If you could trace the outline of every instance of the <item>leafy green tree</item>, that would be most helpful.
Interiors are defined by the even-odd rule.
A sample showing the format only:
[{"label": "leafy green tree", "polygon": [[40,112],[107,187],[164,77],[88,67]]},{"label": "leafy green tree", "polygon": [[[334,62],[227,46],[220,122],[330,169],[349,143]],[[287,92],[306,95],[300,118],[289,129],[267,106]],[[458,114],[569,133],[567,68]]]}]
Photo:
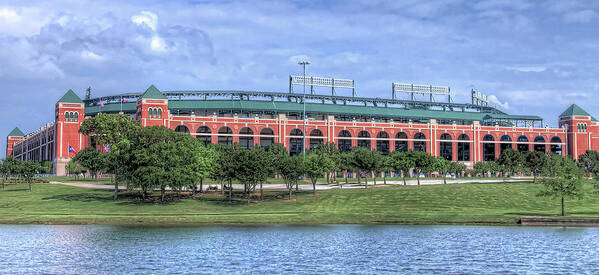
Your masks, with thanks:
[{"label": "leafy green tree", "polygon": [[99,144],[109,144],[111,151],[111,170],[115,175],[114,197],[115,201],[118,197],[118,185],[126,180],[128,174],[130,159],[132,157],[130,148],[131,146],[131,138],[141,131],[142,126],[138,123],[131,120],[128,116],[119,114],[109,114],[101,113],[93,117],[85,120],[80,127],[79,132],[96,139]]},{"label": "leafy green tree", "polygon": [[404,185],[406,185],[406,175],[408,175],[410,170],[415,166],[414,160],[409,156],[408,152],[394,151],[390,155],[387,161],[392,169],[397,172],[401,172]]},{"label": "leafy green tree", "polygon": [[72,175],[75,175],[75,178],[78,178],[80,174],[85,172],[85,170],[78,162],[73,159],[71,159],[66,165],[67,174],[68,173]]},{"label": "leafy green tree", "polygon": [[304,172],[308,175],[313,186],[313,193],[316,194],[316,184],[319,177],[325,174],[330,171],[333,167],[335,163],[331,159],[328,154],[321,152],[315,152],[309,151],[305,158],[304,163]]},{"label": "leafy green tree", "polygon": [[105,155],[108,153],[101,152],[95,148],[89,147],[78,152],[76,156],[74,157],[74,161],[78,163],[87,169],[92,177],[97,178],[98,173],[101,173],[106,167],[106,159]]},{"label": "leafy green tree", "polygon": [[25,180],[28,184],[30,193],[32,191],[32,187],[33,177],[41,170],[41,166],[38,162],[30,161],[22,161],[20,167],[20,169],[18,170],[20,174]]},{"label": "leafy green tree", "polygon": [[536,151],[532,151],[534,152],[529,152],[524,155],[524,166],[528,169],[530,169],[533,174],[533,181],[535,184],[537,180],[537,176],[543,172],[544,168],[547,164],[548,160],[548,155],[544,152]]},{"label": "leafy green tree", "polygon": [[598,177],[599,172],[599,152],[592,150],[587,150],[584,154],[579,156],[578,161],[578,165],[588,174],[592,175],[594,179]]},{"label": "leafy green tree", "polygon": [[21,160],[13,157],[11,156],[7,156],[6,158],[2,160],[2,162],[0,166],[0,173],[2,173],[3,180],[2,183],[2,187],[4,190],[5,186],[5,182],[7,182],[9,177],[12,175],[18,174],[21,166]]},{"label": "leafy green tree", "polygon": [[340,153],[335,143],[331,142],[326,142],[328,143],[323,143],[319,145],[315,150],[322,153],[326,156],[332,161],[330,168],[329,166],[329,171],[326,171],[326,178],[327,184],[331,184],[330,176],[332,172],[335,177],[335,182],[336,180],[337,171],[341,168],[338,167],[339,162],[338,158]]},{"label": "leafy green tree", "polygon": [[431,172],[433,171],[435,166],[435,157],[432,156],[425,152],[419,151],[409,151],[408,156],[413,160],[414,164],[414,169],[416,173],[417,181],[418,185],[420,185],[420,173]]},{"label": "leafy green tree", "polygon": [[47,174],[51,173],[53,169],[53,165],[52,161],[43,161],[41,164],[41,168],[40,173],[44,173]]},{"label": "leafy green tree", "polygon": [[[377,158],[372,152],[371,148],[359,147],[355,147],[351,150],[353,157],[353,162],[358,171],[358,180],[361,176],[361,172],[367,173],[371,173],[376,167]],[[368,182],[366,177],[365,180],[365,188],[369,187],[368,186]]]},{"label": "leafy green tree", "polygon": [[[218,167],[217,163],[219,158],[219,153],[217,149],[213,146],[204,146],[201,142],[195,156],[196,160],[195,162],[196,166],[195,168],[198,174],[200,181],[200,187],[199,192],[203,192],[203,185],[204,179],[210,177]],[[195,194],[197,186],[194,182],[192,189],[192,192]]]},{"label": "leafy green tree", "polygon": [[[239,155],[241,150],[245,150],[240,147],[236,142],[231,146],[222,146],[216,147],[220,149],[218,161],[218,168],[214,174],[215,178],[222,182],[228,183],[228,193],[229,201],[232,201],[232,196],[233,188],[232,181],[236,178],[236,174],[240,164],[237,160],[237,156]],[[272,146],[275,144],[271,144],[270,148]]]},{"label": "leafy green tree", "polygon": [[280,174],[284,180],[289,193],[289,199],[291,200],[292,193],[294,184],[297,187],[297,182],[299,178],[304,172],[304,163],[301,156],[296,155],[292,156],[288,155],[283,155],[279,160],[278,169]]},{"label": "leafy green tree", "polygon": [[456,162],[451,162],[450,165],[450,170],[449,168],[450,173],[454,173],[458,178],[466,169],[466,165],[462,163]]},{"label": "leafy green tree", "polygon": [[561,199],[561,216],[565,216],[565,207],[564,198],[582,198],[584,194],[583,191],[583,185],[585,178],[582,171],[571,158],[558,155],[552,155],[548,160],[545,169],[545,177],[539,179],[544,186],[546,188],[537,195]]},{"label": "leafy green tree", "polygon": [[434,162],[435,169],[443,178],[444,184],[448,183],[446,181],[447,173],[449,173],[451,168],[451,161],[450,161],[440,156],[435,158],[435,164]]},{"label": "leafy green tree", "polygon": [[[371,157],[373,160],[373,165],[371,173],[375,176],[373,176],[373,182],[375,186],[376,184],[376,180],[377,176],[381,174],[381,172],[385,171],[386,170],[385,163],[385,158],[387,157],[380,152],[376,150],[371,150],[370,153]],[[386,185],[386,180],[383,176],[384,182]]]},{"label": "leafy green tree", "polygon": [[516,172],[521,171],[524,162],[524,158],[521,152],[515,151],[511,149],[505,149],[500,156],[497,162],[501,168],[501,171],[511,176]]},{"label": "leafy green tree", "polygon": [[336,159],[337,163],[337,168],[338,166],[341,171],[345,171],[344,172],[345,183],[348,184],[348,175],[350,171],[354,168],[353,161],[353,155],[349,152],[342,152],[344,153],[340,153]]},{"label": "leafy green tree", "polygon": [[237,160],[239,164],[235,177],[239,182],[245,185],[245,189],[247,196],[247,203],[250,204],[250,195],[255,189],[257,185],[263,183],[267,178],[269,174],[269,170],[268,166],[270,162],[268,153],[262,147],[255,147],[250,150],[241,150],[237,151]]},{"label": "leafy green tree", "polygon": [[475,176],[482,175],[482,177],[486,177],[486,175],[489,169],[489,166],[487,162],[476,162],[473,166],[473,172]]},{"label": "leafy green tree", "polygon": [[139,187],[142,191],[142,197],[144,200],[148,198],[148,192],[155,188],[159,188],[161,193],[161,202],[165,201],[166,188],[170,188],[178,192],[184,187],[190,186],[195,183],[199,175],[197,168],[201,145],[199,141],[189,135],[183,133],[179,133],[164,127],[152,126],[154,127],[145,127],[136,135],[130,139],[130,146],[131,154],[129,167],[126,180],[131,183],[131,187]]}]

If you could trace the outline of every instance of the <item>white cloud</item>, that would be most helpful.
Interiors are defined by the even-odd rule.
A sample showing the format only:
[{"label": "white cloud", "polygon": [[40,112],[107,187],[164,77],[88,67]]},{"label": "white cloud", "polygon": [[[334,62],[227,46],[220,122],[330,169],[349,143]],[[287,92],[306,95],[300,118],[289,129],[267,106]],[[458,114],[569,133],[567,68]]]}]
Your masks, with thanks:
[{"label": "white cloud", "polygon": [[151,12],[147,11],[143,11],[139,14],[135,15],[131,17],[131,21],[137,24],[138,25],[144,25],[144,24],[151,29],[151,30],[156,31],[158,22],[158,16],[155,14]]},{"label": "white cloud", "polygon": [[150,46],[153,51],[162,52],[163,52],[167,51],[167,47],[164,41],[160,36],[156,35],[154,35],[151,39],[151,41]]},{"label": "white cloud", "polygon": [[542,72],[548,69],[544,66],[521,66],[519,67],[507,67],[507,69],[515,71],[524,72]]},{"label": "white cloud", "polygon": [[495,95],[490,95],[487,97],[488,103],[492,106],[497,106],[505,110],[509,110],[510,108],[509,104],[507,101],[502,103]]},{"label": "white cloud", "polygon": [[20,20],[20,16],[18,15],[16,11],[8,8],[0,8],[0,22],[2,22],[4,24],[8,24],[17,22]]},{"label": "white cloud", "polygon": [[564,15],[564,19],[566,22],[573,23],[587,23],[594,19],[598,17],[598,15],[595,11],[587,9],[588,10],[584,10],[569,12]]},{"label": "white cloud", "polygon": [[95,60],[99,61],[104,59],[105,58],[93,52],[88,50],[85,50],[81,52],[81,57],[85,59],[91,60]]}]

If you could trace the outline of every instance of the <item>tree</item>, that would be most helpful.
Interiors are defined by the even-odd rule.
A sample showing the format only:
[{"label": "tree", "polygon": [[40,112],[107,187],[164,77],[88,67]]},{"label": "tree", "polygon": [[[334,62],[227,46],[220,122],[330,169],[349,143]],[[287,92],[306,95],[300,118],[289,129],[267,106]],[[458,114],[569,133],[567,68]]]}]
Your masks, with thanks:
[{"label": "tree", "polygon": [[435,165],[435,169],[443,178],[444,184],[446,184],[446,176],[448,172],[449,174],[451,167],[451,161],[450,161],[440,156],[435,158],[435,162],[434,167]]},{"label": "tree", "polygon": [[316,183],[319,177],[327,173],[333,168],[334,164],[328,155],[322,152],[314,152],[310,151],[306,156],[304,162],[304,172],[308,175],[313,186],[313,193],[316,194]]},{"label": "tree", "polygon": [[[358,180],[361,176],[361,172],[366,172],[370,173],[375,170],[377,160],[375,159],[377,158],[370,148],[360,147],[352,147],[353,162],[358,171]],[[368,186],[367,178],[365,178],[365,188],[369,187]]]},{"label": "tree", "polygon": [[487,162],[477,162],[473,165],[473,169],[474,175],[479,176],[477,175],[482,175],[482,177],[486,177],[486,174],[488,171],[489,166]]},{"label": "tree", "polygon": [[500,156],[497,162],[501,168],[502,172],[510,175],[510,177],[514,173],[521,170],[522,166],[523,166],[524,160],[522,153],[515,151],[511,149],[505,149]]},{"label": "tree", "polygon": [[105,156],[107,153],[100,151],[93,147],[88,147],[78,152],[76,156],[74,157],[74,161],[78,163],[89,171],[92,177],[97,178],[97,174],[103,171],[106,167],[106,160]]},{"label": "tree", "polygon": [[466,170],[466,165],[462,163],[456,162],[451,162],[450,165],[449,171],[450,173],[454,173],[456,176],[457,177],[461,174]]},{"label": "tree", "polygon": [[5,186],[5,183],[11,175],[18,174],[21,164],[22,160],[15,158],[11,156],[7,156],[2,162],[0,166],[0,173],[2,173],[3,180],[2,183],[2,187],[4,190]]},{"label": "tree", "polygon": [[32,189],[32,185],[33,177],[40,171],[41,167],[39,163],[32,161],[22,161],[20,167],[19,172],[21,176],[25,179],[29,186],[29,190],[31,193]]},{"label": "tree", "polygon": [[[195,154],[196,162],[196,166],[195,168],[198,174],[200,181],[200,187],[199,192],[203,192],[203,183],[204,179],[210,176],[218,167],[217,162],[219,158],[219,153],[217,149],[213,146],[205,146],[200,142],[196,156]],[[197,186],[194,182],[192,189],[192,192],[195,194]]]},{"label": "tree", "polygon": [[297,184],[298,178],[303,174],[304,170],[304,163],[301,156],[295,155],[292,156],[288,155],[283,155],[278,161],[278,169],[280,174],[284,180],[289,193],[289,198],[291,201],[293,186]]},{"label": "tree", "polygon": [[44,173],[47,174],[51,173],[53,169],[53,165],[52,161],[43,161],[41,164],[41,168],[40,173]]},{"label": "tree", "polygon": [[387,161],[392,169],[397,172],[401,172],[404,185],[406,185],[406,176],[409,172],[415,165],[413,160],[407,152],[395,151],[390,154],[390,155]]},{"label": "tree", "polygon": [[327,184],[330,184],[330,175],[332,172],[335,178],[334,179],[336,182],[336,177],[338,169],[340,169],[338,165],[339,163],[338,159],[340,154],[338,149],[334,142],[328,142],[326,143],[322,143],[317,147],[315,151],[317,151],[323,154],[329,158],[332,162],[330,163],[333,164],[329,167],[329,171],[326,171],[326,176]]},{"label": "tree", "polygon": [[237,151],[237,160],[239,164],[235,177],[240,183],[244,184],[247,195],[247,202],[249,205],[250,199],[250,195],[251,193],[259,183],[263,183],[267,178],[269,174],[269,156],[263,148],[259,147],[255,147],[250,150],[241,150]]},{"label": "tree", "polygon": [[338,155],[336,159],[337,163],[337,166],[340,170],[345,171],[344,176],[346,185],[347,183],[348,185],[348,175],[350,171],[354,168],[353,161],[353,155],[349,152],[345,152],[338,154]]},{"label": "tree", "polygon": [[595,179],[599,173],[599,152],[592,150],[587,150],[584,154],[579,156],[578,160],[578,164],[587,174],[588,175],[592,175]]},{"label": "tree", "polygon": [[71,159],[66,165],[66,167],[67,173],[75,175],[76,178],[82,173],[85,171],[83,167],[76,161],[73,159]]},{"label": "tree", "polygon": [[571,158],[557,155],[552,155],[548,160],[547,164],[545,167],[545,176],[540,180],[546,189],[537,194],[540,196],[544,196],[561,199],[561,216],[565,216],[565,209],[564,198],[579,198],[583,197],[583,190],[584,176],[581,169],[577,165]]},{"label": "tree", "polygon": [[135,136],[141,130],[142,126],[138,123],[132,120],[127,116],[119,114],[109,114],[101,113],[93,117],[85,120],[80,126],[79,133],[89,136],[96,139],[99,144],[107,144],[110,146],[111,162],[112,166],[110,170],[115,174],[114,199],[118,199],[118,186],[120,182],[124,182],[127,176],[128,164],[130,163],[131,153],[130,155],[131,138]]},{"label": "tree", "polygon": [[[373,182],[375,186],[376,184],[376,179],[378,175],[379,175],[386,170],[385,163],[385,158],[387,157],[380,152],[376,150],[371,150],[370,153],[371,157],[373,160],[372,174],[374,174],[373,178]],[[386,180],[383,176],[384,183],[386,184]]]},{"label": "tree", "polygon": [[222,182],[228,183],[228,195],[230,203],[232,200],[232,193],[233,189],[232,182],[235,179],[237,171],[239,167],[239,163],[237,160],[237,156],[240,150],[246,150],[239,147],[239,144],[235,143],[230,146],[221,146],[217,147],[219,151],[218,165],[218,169],[214,171],[214,177]]},{"label": "tree", "polygon": [[436,158],[424,152],[420,151],[409,151],[408,156],[413,160],[414,164],[414,169],[416,173],[417,181],[418,185],[420,185],[420,174],[424,172],[432,172],[432,170],[434,170],[435,159]]},{"label": "tree", "polygon": [[548,158],[547,154],[543,152],[537,151],[532,151],[534,152],[529,152],[524,155],[524,166],[529,169],[530,169],[533,174],[533,182],[536,183],[538,174],[541,174],[547,164]]}]

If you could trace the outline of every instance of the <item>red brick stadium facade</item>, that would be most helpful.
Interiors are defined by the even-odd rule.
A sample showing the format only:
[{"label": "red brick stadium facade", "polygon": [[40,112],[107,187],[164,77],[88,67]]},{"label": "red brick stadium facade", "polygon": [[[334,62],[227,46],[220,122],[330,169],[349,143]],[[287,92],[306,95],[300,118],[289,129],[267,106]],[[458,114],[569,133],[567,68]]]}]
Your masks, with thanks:
[{"label": "red brick stadium facade", "polygon": [[[539,127],[534,127],[534,123],[525,127],[508,123],[504,119],[530,119],[529,116],[514,116],[481,112],[405,109],[386,107],[330,104],[322,103],[308,103],[308,117],[305,121],[305,149],[313,148],[323,142],[333,142],[343,151],[358,146],[365,146],[386,153],[396,150],[423,150],[435,156],[442,156],[450,160],[463,162],[469,166],[476,162],[496,159],[506,147],[521,151],[543,151],[572,156],[576,158],[587,150],[599,150],[599,124],[593,117],[576,105],[569,107],[559,118],[559,128]],[[258,101],[247,98],[210,100],[206,99],[182,100],[175,96],[167,97],[152,85],[144,94],[121,94],[120,100],[104,103],[104,98],[82,100],[70,90],[56,103],[55,121],[26,136],[17,127],[7,137],[7,154],[25,160],[52,161],[56,175],[64,175],[66,164],[78,151],[91,145],[90,138],[77,133],[83,120],[100,112],[125,114],[138,121],[145,126],[164,126],[177,131],[189,133],[205,143],[220,144],[239,143],[242,147],[267,146],[274,142],[284,144],[291,153],[301,153],[304,128],[304,122],[298,114],[302,104],[288,101]],[[133,102],[123,102],[129,97]]]}]

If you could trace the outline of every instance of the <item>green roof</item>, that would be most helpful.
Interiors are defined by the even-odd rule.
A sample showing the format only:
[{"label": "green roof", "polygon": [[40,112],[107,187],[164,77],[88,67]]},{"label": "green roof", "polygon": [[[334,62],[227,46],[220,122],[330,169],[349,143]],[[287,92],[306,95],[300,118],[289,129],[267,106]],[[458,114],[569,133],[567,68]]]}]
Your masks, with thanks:
[{"label": "green roof", "polygon": [[[476,112],[446,111],[438,110],[408,109],[392,107],[383,107],[352,105],[331,104],[313,103],[306,103],[306,112],[321,113],[333,115],[345,115],[387,117],[391,118],[422,119],[431,119],[455,121],[483,121],[490,118],[498,119],[527,120],[541,120],[539,116],[516,115],[504,115]],[[169,100],[168,105],[171,113],[176,114],[178,110],[215,110],[256,111],[279,112],[303,112],[303,107],[302,103],[279,101],[261,101],[255,100],[251,101],[245,100]],[[124,113],[136,113],[136,103],[110,103],[103,106],[89,106],[85,108],[86,115],[93,115],[99,112],[116,113],[122,110]]]},{"label": "green roof", "polygon": [[153,85],[151,85],[145,92],[141,97],[141,98],[152,99],[166,99],[168,98]]},{"label": "green roof", "polygon": [[573,104],[561,114],[560,117],[582,116],[587,116],[591,117],[592,121],[597,121],[597,120],[584,110],[582,108],[575,104]]},{"label": "green roof", "polygon": [[83,103],[83,101],[70,89],[69,89],[58,102],[61,103]]},{"label": "green roof", "polygon": [[17,127],[16,127],[7,135],[10,136],[24,136],[25,134]]}]

